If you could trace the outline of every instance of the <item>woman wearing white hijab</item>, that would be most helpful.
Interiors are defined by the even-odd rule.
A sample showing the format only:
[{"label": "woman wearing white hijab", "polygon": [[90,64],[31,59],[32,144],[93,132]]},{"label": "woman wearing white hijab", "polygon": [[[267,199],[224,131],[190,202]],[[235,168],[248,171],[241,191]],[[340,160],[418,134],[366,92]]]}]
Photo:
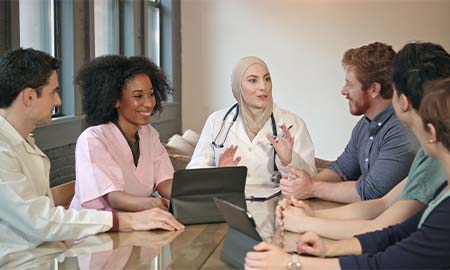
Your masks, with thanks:
[{"label": "woman wearing white hijab", "polygon": [[[249,56],[241,59],[234,68],[232,74],[232,91],[238,106],[229,107],[212,113],[208,118],[204,127],[190,163],[186,168],[222,167],[227,166],[244,166],[248,167],[247,184],[269,184],[275,171],[279,170],[282,175],[286,175],[288,164],[303,170],[312,175],[316,175],[316,169],[314,163],[314,147],[304,121],[296,115],[280,108],[273,103],[272,92],[272,83],[270,74],[264,61],[256,57]],[[276,150],[276,158],[273,151]],[[276,140],[274,135],[278,135]]]}]

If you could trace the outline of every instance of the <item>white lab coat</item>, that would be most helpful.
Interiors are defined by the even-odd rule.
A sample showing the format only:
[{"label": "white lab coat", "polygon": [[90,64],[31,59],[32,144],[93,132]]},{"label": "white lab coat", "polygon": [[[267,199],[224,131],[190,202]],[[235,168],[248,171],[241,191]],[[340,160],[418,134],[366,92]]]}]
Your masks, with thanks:
[{"label": "white lab coat", "polygon": [[[245,130],[241,116],[239,115],[230,130],[222,148],[215,147],[212,143],[216,137],[223,123],[223,119],[229,108],[226,108],[211,114],[208,118],[203,129],[198,143],[193,154],[192,160],[186,168],[195,168],[214,167],[218,165],[220,156],[226,149],[232,145],[237,145],[238,148],[235,156],[242,156],[238,166],[246,166],[248,170],[247,175],[247,184],[270,184],[270,178],[274,171],[273,166],[274,151],[272,145],[265,135],[272,135],[272,126],[270,118],[251,142]],[[303,169],[312,175],[316,175],[314,147],[304,121],[298,116],[286,110],[280,109],[274,103],[273,113],[277,127],[277,133],[281,134],[280,124],[288,126],[293,125],[290,131],[294,138],[294,142],[292,160],[290,165]],[[228,125],[232,124],[236,110],[234,109],[228,116],[225,122],[222,134],[225,134],[228,129]],[[277,156],[276,163],[278,168],[283,175],[287,174],[287,167],[283,167]],[[223,142],[223,138],[218,138],[216,142],[219,144]]]},{"label": "white lab coat", "polygon": [[46,241],[56,241],[81,238],[88,235],[109,230],[112,226],[112,212],[89,210],[78,211],[74,210],[66,210],[60,206],[55,208],[49,186],[49,178],[50,162],[43,152],[34,144],[33,138],[29,137],[25,141],[10,123],[0,116],[0,262],[4,261],[6,255],[14,252],[36,247]]}]

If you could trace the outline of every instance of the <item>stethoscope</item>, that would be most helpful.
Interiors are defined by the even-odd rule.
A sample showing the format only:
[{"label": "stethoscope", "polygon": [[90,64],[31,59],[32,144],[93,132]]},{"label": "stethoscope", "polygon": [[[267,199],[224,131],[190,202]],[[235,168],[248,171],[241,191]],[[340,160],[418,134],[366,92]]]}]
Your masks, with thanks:
[{"label": "stethoscope", "polygon": [[[222,124],[215,138],[212,142],[212,145],[217,148],[223,148],[225,143],[226,139],[227,138],[231,128],[236,121],[239,114],[239,108],[238,103],[236,103],[227,111],[224,117],[223,116]],[[282,176],[277,167],[275,160],[276,156],[276,152],[274,148],[274,172],[271,177],[270,181],[278,185]],[[220,138],[225,127],[226,120],[233,110],[235,110],[235,114],[233,117],[231,124],[229,124],[227,129],[226,130],[225,135],[221,141],[221,143],[218,143],[219,136]],[[271,116],[272,134],[275,139],[278,135],[277,132],[275,119],[272,112],[271,112]]]}]

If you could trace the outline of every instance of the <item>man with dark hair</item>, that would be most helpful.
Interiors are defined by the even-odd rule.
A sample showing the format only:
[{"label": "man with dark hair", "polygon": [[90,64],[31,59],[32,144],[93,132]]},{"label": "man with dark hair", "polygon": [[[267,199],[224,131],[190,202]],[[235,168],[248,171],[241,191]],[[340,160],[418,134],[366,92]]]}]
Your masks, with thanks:
[{"label": "man with dark hair", "polygon": [[351,138],[344,151],[329,167],[313,178],[302,170],[291,168],[289,177],[281,180],[280,187],[285,197],[293,197],[297,199],[304,199],[313,197],[345,203],[382,197],[407,175],[415,154],[418,148],[418,144],[411,132],[403,126],[394,113],[391,103],[392,93],[391,66],[395,53],[391,46],[376,42],[358,48],[350,49],[345,53],[342,62],[346,74],[345,79],[345,84],[341,92],[348,100],[351,114],[356,116],[364,115],[353,129]]},{"label": "man with dark hair", "polygon": [[38,51],[34,51],[31,55],[29,50],[20,49],[13,53],[8,54],[1,58],[0,63],[0,67],[2,71],[0,74],[0,108],[8,108],[23,89],[27,87],[35,89],[38,96],[40,96],[42,88],[41,87],[45,85],[52,72],[58,69],[61,62],[45,53]]},{"label": "man with dark hair", "polygon": [[37,125],[50,122],[52,113],[54,107],[62,104],[58,93],[59,85],[56,71],[59,66],[59,61],[47,54],[33,49],[18,49],[7,53],[0,58],[0,247],[0,263],[11,253],[35,247],[46,241],[56,241],[81,238],[91,234],[108,231],[127,230],[148,230],[158,228],[170,230],[178,230],[184,227],[176,221],[170,213],[157,208],[135,213],[119,213],[104,211],[86,210],[82,211],[66,210],[60,206],[55,208],[49,186],[49,176],[50,162],[43,152],[36,146],[30,133],[34,130]]}]

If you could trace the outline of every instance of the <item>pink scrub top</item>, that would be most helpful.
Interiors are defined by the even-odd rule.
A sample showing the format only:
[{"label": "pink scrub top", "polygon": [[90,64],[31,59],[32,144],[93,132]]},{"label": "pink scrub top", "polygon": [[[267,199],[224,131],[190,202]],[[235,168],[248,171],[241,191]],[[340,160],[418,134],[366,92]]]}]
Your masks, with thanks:
[{"label": "pink scrub top", "polygon": [[109,204],[103,196],[114,191],[122,191],[133,195],[145,197],[151,195],[159,184],[165,180],[173,178],[174,170],[167,152],[159,140],[159,134],[151,125],[139,126],[138,130],[139,138],[140,155],[138,165],[135,166],[131,150],[123,134],[112,122],[87,128],[79,137],[76,144],[75,159],[76,175],[75,194],[70,207],[80,210],[85,209],[112,210]]}]

